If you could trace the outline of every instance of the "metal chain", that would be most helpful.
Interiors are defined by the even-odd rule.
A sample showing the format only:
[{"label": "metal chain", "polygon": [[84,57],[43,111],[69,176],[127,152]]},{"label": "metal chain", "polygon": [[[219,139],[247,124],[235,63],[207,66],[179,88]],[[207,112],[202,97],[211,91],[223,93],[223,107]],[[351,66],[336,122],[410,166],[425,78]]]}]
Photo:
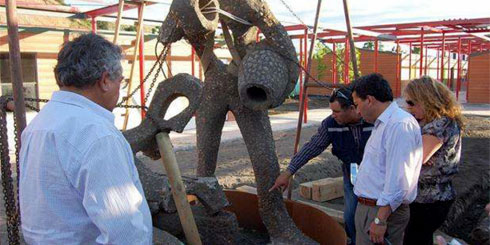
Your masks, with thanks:
[{"label": "metal chain", "polygon": [[[165,46],[158,57],[157,62],[154,63],[154,64],[143,80],[143,83],[140,83],[140,85],[135,88],[128,96],[123,97],[123,99],[115,106],[120,107],[122,107],[123,102],[124,103],[134,96],[135,93],[140,89],[141,89],[141,84],[143,84],[144,84],[153,72],[155,68],[158,64],[159,66],[159,70],[161,70],[161,65],[162,67],[163,62],[160,62],[160,60],[165,60],[166,58],[168,48]],[[152,83],[149,88],[153,88],[154,84],[155,83],[158,76],[158,71],[154,76]],[[146,102],[148,95],[149,97],[149,92],[151,92],[151,90],[149,90],[145,96],[145,102]]]},{"label": "metal chain", "polygon": [[[159,63],[158,68],[156,74],[155,74],[151,84],[150,85],[144,99],[145,104],[147,102],[150,95],[156,83],[156,82],[158,75],[158,71],[161,71],[164,75],[166,77],[165,73],[164,73],[162,68],[165,58],[166,58],[169,47],[170,46],[165,46],[164,48],[158,57],[157,62],[156,60],[155,64]],[[157,65],[154,65],[150,71],[148,75],[152,73],[155,66]]]},{"label": "metal chain", "polygon": [[13,116],[14,120],[14,138],[15,146],[14,144],[15,150],[15,162],[17,178],[16,179],[17,181],[16,185],[17,189],[16,192],[16,204],[17,214],[18,216],[17,221],[14,225],[14,226],[17,231],[19,226],[20,228],[21,217],[20,206],[19,193],[20,173],[19,164],[20,142],[18,132],[17,124],[17,120],[14,112]]},{"label": "metal chain", "polygon": [[9,153],[8,143],[7,126],[7,121],[6,106],[9,100],[9,99],[5,97],[0,97],[0,143],[1,163],[2,185],[4,197],[4,202],[6,213],[7,219],[6,219],[9,244],[20,244],[19,228],[20,220],[19,211],[15,202],[16,198],[15,197],[13,183]]}]

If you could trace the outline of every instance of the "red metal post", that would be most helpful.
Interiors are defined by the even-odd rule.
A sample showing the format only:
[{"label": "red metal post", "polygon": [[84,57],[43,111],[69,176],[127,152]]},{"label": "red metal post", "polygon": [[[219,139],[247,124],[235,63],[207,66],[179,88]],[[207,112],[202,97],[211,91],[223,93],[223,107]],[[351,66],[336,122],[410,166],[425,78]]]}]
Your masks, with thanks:
[{"label": "red metal post", "polygon": [[423,73],[423,52],[424,36],[424,29],[422,26],[421,30],[420,45],[420,57],[419,72],[419,76],[421,77]]},{"label": "red metal post", "polygon": [[[300,101],[302,101],[303,93],[303,69],[300,69],[300,82],[299,87],[300,85],[299,97]],[[299,57],[300,55],[299,59],[300,65],[304,67],[303,62],[303,38],[301,38],[299,39],[300,43],[300,48],[299,53],[300,51]],[[297,105],[300,106],[302,105]],[[301,109],[300,107],[299,109]]]},{"label": "red metal post", "polygon": [[470,78],[469,74],[470,70],[470,57],[472,50],[472,45],[471,40],[468,40],[468,51],[467,53],[468,57],[466,79],[466,101],[468,102]]},{"label": "red metal post", "polygon": [[[138,49],[139,55],[139,67],[140,87],[140,99],[142,108],[141,111],[141,116],[143,120],[145,117],[146,112],[144,108],[145,106],[145,98],[144,79],[144,72],[145,74],[144,67],[144,62],[145,58],[144,53],[144,33],[142,30],[141,35],[141,40],[139,43],[139,51]],[[141,4],[139,8],[143,7],[142,6]]]},{"label": "red metal post", "polygon": [[436,68],[436,74],[437,80],[440,80],[439,75],[440,75],[439,70],[439,61],[440,63],[439,58],[440,58],[439,54],[439,50],[437,47],[436,52],[436,61],[437,59],[436,65],[437,63]]},{"label": "red metal post", "polygon": [[457,50],[458,54],[457,67],[457,79],[456,94],[456,98],[459,98],[459,93],[461,86],[461,44],[461,38],[458,38],[458,46]]},{"label": "red metal post", "polygon": [[92,33],[96,33],[97,31],[96,21],[96,17],[92,17],[91,20],[91,25]]},{"label": "red metal post", "polygon": [[191,73],[193,77],[195,74],[195,51],[193,47],[191,47],[191,70],[192,68]]},{"label": "red metal post", "polygon": [[332,78],[333,84],[336,84],[337,80],[337,70],[336,63],[337,59],[336,52],[336,43],[333,43],[333,47],[332,64]]},{"label": "red metal post", "polygon": [[[310,62],[312,58],[313,54],[314,44],[317,36],[317,32],[318,22],[321,6],[322,0],[318,0],[318,2],[314,24],[313,37],[311,44],[310,52],[308,56],[308,64],[307,68],[308,74],[311,70],[311,64]],[[300,109],[298,121],[296,135],[295,139],[294,154],[296,154],[298,150],[299,142],[301,135],[301,131],[303,115],[303,108],[304,107],[300,106]],[[308,75],[305,79],[304,89],[305,91],[305,96],[301,102],[300,100],[300,104],[304,104],[306,96],[307,96],[307,84],[309,79]],[[288,195],[288,199],[291,199],[292,190],[291,185],[292,187],[291,178],[289,182]]]},{"label": "red metal post", "polygon": [[444,64],[445,48],[445,34],[443,31],[442,38],[442,45],[441,60],[440,81],[443,82],[444,78]]},{"label": "red metal post", "polygon": [[377,73],[378,71],[378,55],[379,47],[378,40],[376,40],[375,43],[374,50],[375,48],[374,53],[374,72]]},{"label": "red metal post", "polygon": [[411,80],[412,62],[412,42],[410,42],[409,45],[409,80]]},{"label": "red metal post", "polygon": [[[448,45],[448,69],[447,67],[448,76],[446,85],[451,89],[452,87],[452,80],[450,78],[451,66],[450,68],[451,58],[451,49],[449,43]],[[450,83],[451,81],[451,85]]]},{"label": "red metal post", "polygon": [[348,84],[349,82],[349,62],[350,64],[349,57],[349,44],[347,39],[347,37],[345,41],[344,56],[344,84]]},{"label": "red metal post", "polygon": [[399,97],[400,96],[401,80],[401,58],[399,42],[397,40],[396,43],[397,44],[396,49],[397,61],[396,78],[395,91],[395,95]]},{"label": "red metal post", "polygon": [[303,38],[304,43],[304,47],[303,45],[304,51],[303,50],[304,59],[303,57],[304,63],[304,67],[307,68],[308,66],[308,57],[307,59],[308,51],[308,46],[307,48],[308,42],[308,30],[305,26],[304,35],[304,40]]},{"label": "red metal post", "polygon": [[[305,25],[304,34],[305,38],[304,39],[304,64],[305,68],[307,68],[309,64],[309,61],[307,57],[308,53],[308,46],[307,48],[309,36],[308,35],[308,29]],[[302,96],[305,96],[304,101],[304,123],[307,123],[307,119],[308,103],[308,92],[304,90],[304,95]],[[308,80],[308,79],[305,78],[304,82]],[[307,72],[311,72],[311,69],[310,71]],[[307,76],[306,73],[305,76]]]},{"label": "red metal post", "polygon": [[424,75],[428,75],[428,45],[426,45],[425,48],[425,58],[424,71]]}]

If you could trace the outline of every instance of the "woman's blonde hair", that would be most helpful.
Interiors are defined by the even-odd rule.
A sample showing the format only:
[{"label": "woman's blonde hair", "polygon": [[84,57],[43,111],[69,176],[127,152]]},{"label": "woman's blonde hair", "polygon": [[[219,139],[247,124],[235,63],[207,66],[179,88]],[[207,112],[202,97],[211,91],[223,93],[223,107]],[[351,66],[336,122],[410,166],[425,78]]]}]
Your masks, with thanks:
[{"label": "woman's blonde hair", "polygon": [[404,93],[409,96],[412,101],[416,104],[420,104],[425,111],[425,121],[430,122],[444,116],[455,120],[460,128],[463,129],[465,120],[461,111],[461,106],[457,101],[453,93],[442,83],[428,76],[422,76],[422,77],[411,81],[405,88]]}]

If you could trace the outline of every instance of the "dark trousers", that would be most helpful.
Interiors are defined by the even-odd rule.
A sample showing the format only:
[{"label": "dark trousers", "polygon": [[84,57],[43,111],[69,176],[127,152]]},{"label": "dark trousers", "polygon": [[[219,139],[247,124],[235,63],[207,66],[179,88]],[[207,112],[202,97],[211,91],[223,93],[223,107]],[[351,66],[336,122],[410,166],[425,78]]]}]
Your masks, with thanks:
[{"label": "dark trousers", "polygon": [[433,234],[437,228],[439,228],[445,220],[453,201],[440,201],[432,203],[414,203],[410,204],[410,219],[405,231],[404,241],[404,245],[433,245]]}]

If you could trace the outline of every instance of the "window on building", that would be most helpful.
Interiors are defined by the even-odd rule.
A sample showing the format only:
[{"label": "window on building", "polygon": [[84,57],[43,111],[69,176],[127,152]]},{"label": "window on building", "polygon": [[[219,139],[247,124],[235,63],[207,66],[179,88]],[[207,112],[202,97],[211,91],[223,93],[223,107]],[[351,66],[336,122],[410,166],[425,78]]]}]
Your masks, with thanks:
[{"label": "window on building", "polygon": [[[24,53],[26,54],[21,54],[21,60],[23,80],[24,93],[24,97],[29,98],[38,98],[37,64],[36,59],[36,55],[34,54]],[[11,78],[10,73],[10,68],[9,53],[0,53],[0,96],[8,95],[13,96],[13,90]],[[26,102],[30,105],[35,108],[39,109],[39,102]],[[26,110],[30,110],[28,107]]]}]

